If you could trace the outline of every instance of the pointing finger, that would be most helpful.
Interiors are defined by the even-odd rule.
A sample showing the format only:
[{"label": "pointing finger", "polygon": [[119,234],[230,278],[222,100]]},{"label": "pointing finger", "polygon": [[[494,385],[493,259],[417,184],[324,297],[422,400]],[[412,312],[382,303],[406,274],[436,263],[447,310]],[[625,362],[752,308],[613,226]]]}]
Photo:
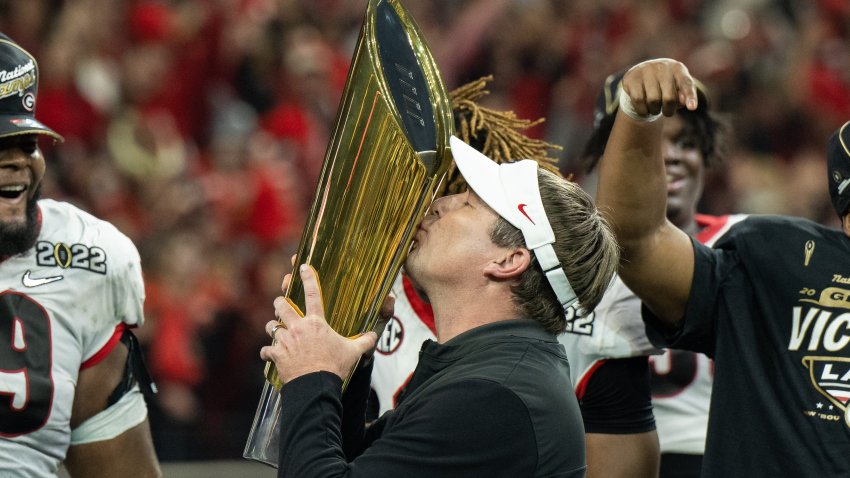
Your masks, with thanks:
[{"label": "pointing finger", "polygon": [[676,81],[679,92],[679,99],[680,105],[685,107],[692,112],[698,108],[698,98],[695,81],[688,71],[687,68],[682,65],[684,71],[680,72],[676,75]]}]

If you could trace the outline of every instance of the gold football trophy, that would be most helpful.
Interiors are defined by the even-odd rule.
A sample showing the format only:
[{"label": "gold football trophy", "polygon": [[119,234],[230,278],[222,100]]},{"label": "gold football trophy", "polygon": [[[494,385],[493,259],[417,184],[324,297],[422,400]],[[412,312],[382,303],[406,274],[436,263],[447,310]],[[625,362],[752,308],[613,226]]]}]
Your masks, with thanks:
[{"label": "gold football trophy", "polygon": [[[326,154],[318,185],[297,253],[296,264],[310,264],[315,268],[322,282],[325,314],[331,327],[343,336],[353,336],[372,329],[378,320],[378,312],[405,259],[415,231],[451,161],[448,145],[453,129],[453,118],[448,96],[436,65],[422,34],[405,8],[396,0],[369,0],[337,115],[337,124]],[[243,456],[277,467],[279,456],[280,381],[273,363],[266,365],[266,382]],[[296,267],[285,295],[304,310],[304,290]]]}]

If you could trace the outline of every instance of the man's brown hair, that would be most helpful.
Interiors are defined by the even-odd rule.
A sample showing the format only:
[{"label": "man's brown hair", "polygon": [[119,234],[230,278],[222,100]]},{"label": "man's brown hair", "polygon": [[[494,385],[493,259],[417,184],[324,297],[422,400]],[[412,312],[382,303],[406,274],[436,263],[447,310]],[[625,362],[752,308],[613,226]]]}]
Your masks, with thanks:
[{"label": "man's brown hair", "polygon": [[[575,183],[562,178],[546,170],[538,169],[538,183],[543,205],[556,239],[552,245],[567,277],[578,298],[582,315],[590,313],[600,301],[617,269],[619,258],[619,249],[609,223],[599,214],[591,197]],[[522,273],[516,285],[512,287],[516,304],[523,316],[537,320],[549,331],[555,334],[563,332],[566,326],[565,312],[532,251],[533,260],[530,267]],[[496,221],[490,233],[491,240],[497,245],[503,247],[525,247],[525,242],[521,231],[500,216]]]},{"label": "man's brown hair", "polygon": [[[455,119],[457,136],[497,163],[531,159],[538,163],[538,183],[543,204],[556,238],[553,247],[585,313],[592,311],[598,303],[616,271],[619,258],[619,250],[610,227],[606,220],[598,214],[592,198],[575,183],[562,177],[557,166],[557,159],[549,156],[549,152],[562,150],[560,146],[527,136],[525,131],[539,124],[543,118],[534,121],[518,118],[512,111],[499,111],[481,106],[477,101],[488,93],[486,86],[493,76],[487,76],[453,90],[450,94]],[[563,332],[566,326],[565,312],[532,251],[533,263],[521,276],[513,288],[514,300],[521,315],[538,321],[549,331],[555,334]],[[526,247],[520,230],[499,216],[490,233],[491,240],[501,247]],[[453,165],[446,178],[441,194],[454,194],[467,189],[463,178]]]}]

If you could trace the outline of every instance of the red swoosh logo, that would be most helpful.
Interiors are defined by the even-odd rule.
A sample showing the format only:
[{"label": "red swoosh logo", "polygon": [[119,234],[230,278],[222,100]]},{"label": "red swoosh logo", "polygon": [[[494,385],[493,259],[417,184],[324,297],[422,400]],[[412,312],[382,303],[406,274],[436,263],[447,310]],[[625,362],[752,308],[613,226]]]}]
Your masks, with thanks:
[{"label": "red swoosh logo", "polygon": [[528,206],[527,205],[523,203],[519,203],[517,207],[518,209],[532,224],[536,225],[536,224],[527,213],[524,209]]}]

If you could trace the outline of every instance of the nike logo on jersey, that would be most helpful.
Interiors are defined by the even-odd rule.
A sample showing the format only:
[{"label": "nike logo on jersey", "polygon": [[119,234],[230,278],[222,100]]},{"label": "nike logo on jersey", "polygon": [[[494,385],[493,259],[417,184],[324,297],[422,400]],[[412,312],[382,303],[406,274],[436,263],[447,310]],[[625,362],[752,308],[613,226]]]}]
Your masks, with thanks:
[{"label": "nike logo on jersey", "polygon": [[24,286],[29,288],[36,287],[44,285],[61,280],[65,277],[61,275],[57,276],[53,276],[41,278],[35,278],[31,277],[31,271],[27,270],[24,274],[22,278],[22,282]]}]

